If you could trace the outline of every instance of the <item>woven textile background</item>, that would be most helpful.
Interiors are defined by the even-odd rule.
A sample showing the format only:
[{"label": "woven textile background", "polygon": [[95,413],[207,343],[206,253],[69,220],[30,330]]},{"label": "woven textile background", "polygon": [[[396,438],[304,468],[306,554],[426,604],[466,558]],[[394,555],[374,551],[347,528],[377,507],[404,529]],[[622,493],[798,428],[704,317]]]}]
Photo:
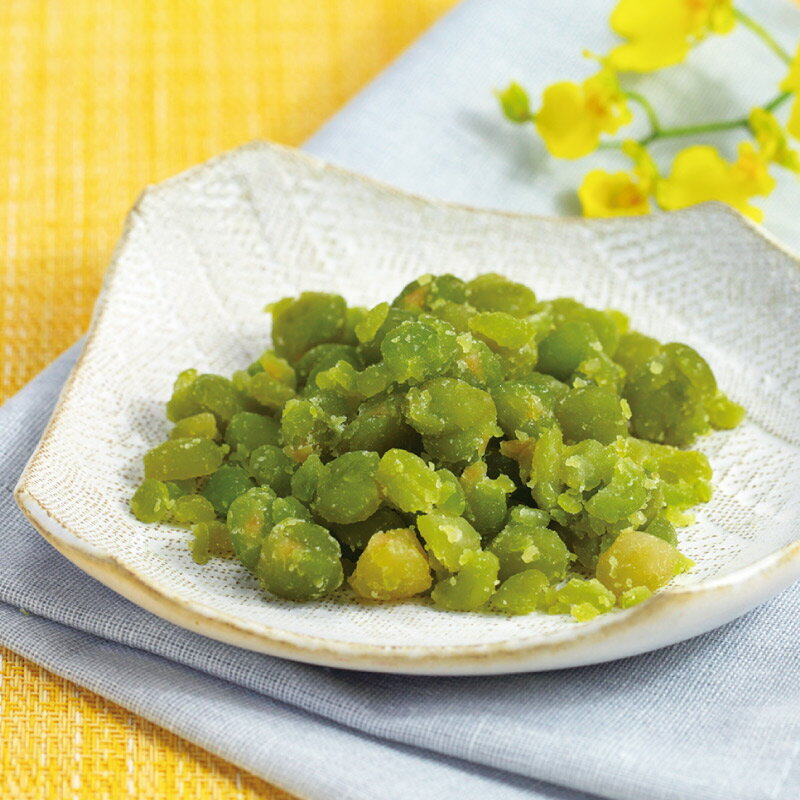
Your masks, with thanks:
[{"label": "woven textile background", "polygon": [[[126,212],[144,185],[160,180],[221,151],[257,137],[296,145],[457,0],[140,0],[4,0],[0,5],[0,230],[0,400],[8,397],[85,331],[99,285]],[[6,651],[0,651],[0,796],[7,798],[116,798],[123,797],[286,798],[284,794],[203,751]]]}]

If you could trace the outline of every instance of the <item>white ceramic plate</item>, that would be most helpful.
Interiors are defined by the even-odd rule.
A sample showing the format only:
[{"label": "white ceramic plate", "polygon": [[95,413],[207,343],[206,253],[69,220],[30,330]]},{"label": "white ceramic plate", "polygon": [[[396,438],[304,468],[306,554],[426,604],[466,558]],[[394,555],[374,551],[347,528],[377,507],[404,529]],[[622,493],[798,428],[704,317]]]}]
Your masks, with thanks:
[{"label": "white ceramic plate", "polygon": [[[800,515],[800,264],[761,232],[725,207],[713,203],[679,213],[603,221],[552,219],[477,210],[412,197],[332,167],[301,153],[261,143],[234,151],[146,191],[132,213],[105,282],[85,348],[46,431],[18,486],[17,501],[45,538],[88,573],[145,608],[177,624],[242,647],[317,664],[369,670],[437,674],[502,673],[584,665],[635,654],[687,638],[731,620],[800,576],[797,520]],[[723,387],[749,410],[748,420],[736,431],[714,434],[700,444],[714,465],[715,496],[698,514],[697,524],[682,531],[682,549],[698,563],[694,570],[644,604],[584,623],[538,614],[515,618],[442,612],[421,601],[366,608],[341,596],[324,603],[294,604],[265,596],[242,567],[219,559],[201,568],[190,559],[185,529],[139,524],[128,512],[128,501],[141,476],[141,454],[167,435],[163,409],[176,373],[188,367],[227,373],[250,362],[265,347],[270,333],[264,303],[308,289],[337,290],[353,303],[372,304],[395,294],[404,284],[423,272],[451,272],[466,277],[491,270],[531,284],[542,298],[570,295],[598,307],[616,306],[630,314],[634,327],[665,340],[686,341],[708,357]]]}]

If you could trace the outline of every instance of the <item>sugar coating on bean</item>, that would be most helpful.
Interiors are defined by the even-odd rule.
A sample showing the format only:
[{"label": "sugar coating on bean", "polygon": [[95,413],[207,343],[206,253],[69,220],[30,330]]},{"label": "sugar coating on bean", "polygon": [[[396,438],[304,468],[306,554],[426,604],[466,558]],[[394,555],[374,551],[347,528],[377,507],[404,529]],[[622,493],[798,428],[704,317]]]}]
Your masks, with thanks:
[{"label": "sugar coating on bean", "polygon": [[704,454],[688,449],[701,435],[738,426],[745,410],[722,392],[707,361],[688,344],[661,342],[634,329],[621,311],[591,308],[571,298],[539,299],[532,289],[493,272],[465,280],[453,275],[425,274],[405,285],[395,298],[350,308],[339,294],[311,290],[272,303],[272,344],[231,369],[230,377],[190,368],[178,374],[166,406],[169,436],[144,454],[144,480],[131,496],[131,512],[141,522],[191,527],[190,550],[196,563],[232,556],[257,577],[266,600],[318,601],[341,589],[359,601],[388,602],[423,595],[439,610],[517,615],[535,613],[564,614],[579,622],[641,603],[693,563],[679,551],[679,529],[692,522],[691,507],[711,499],[711,468]]}]

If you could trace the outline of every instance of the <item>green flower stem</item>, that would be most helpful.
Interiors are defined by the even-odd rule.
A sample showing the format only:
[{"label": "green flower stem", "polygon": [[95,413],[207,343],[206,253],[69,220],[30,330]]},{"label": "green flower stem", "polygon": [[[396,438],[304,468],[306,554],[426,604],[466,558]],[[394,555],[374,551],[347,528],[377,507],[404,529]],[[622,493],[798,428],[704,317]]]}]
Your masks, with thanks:
[{"label": "green flower stem", "polygon": [[[657,115],[651,104],[642,96],[632,92],[625,92],[625,96],[641,105],[648,117],[651,127],[651,132],[646,136],[638,140],[639,145],[645,146],[657,140],[718,132],[740,128],[749,129],[749,117],[744,117],[731,120],[669,128],[662,128]],[[793,92],[785,91],[775,97],[763,106],[766,111],[774,111],[792,96]],[[602,142],[599,147],[603,149],[620,149],[624,142],[616,140]]]},{"label": "green flower stem", "polygon": [[734,9],[734,14],[735,18],[762,40],[764,44],[768,47],[785,63],[790,64],[792,60],[791,56],[774,38],[765,28],[739,9]]},{"label": "green flower stem", "polygon": [[786,91],[776,96],[772,101],[771,101],[763,106],[764,109],[768,111],[772,111],[777,108],[781,105],[791,97],[793,93],[790,91]]},{"label": "green flower stem", "polygon": [[681,137],[722,131],[734,129],[741,127],[749,128],[749,123],[747,118],[743,118],[732,120],[703,124],[662,129],[654,131],[639,142],[644,146],[660,139]]},{"label": "green flower stem", "polygon": [[648,118],[653,133],[660,131],[661,127],[657,114],[651,103],[642,95],[636,92],[629,91],[625,91],[624,96],[640,105]]}]

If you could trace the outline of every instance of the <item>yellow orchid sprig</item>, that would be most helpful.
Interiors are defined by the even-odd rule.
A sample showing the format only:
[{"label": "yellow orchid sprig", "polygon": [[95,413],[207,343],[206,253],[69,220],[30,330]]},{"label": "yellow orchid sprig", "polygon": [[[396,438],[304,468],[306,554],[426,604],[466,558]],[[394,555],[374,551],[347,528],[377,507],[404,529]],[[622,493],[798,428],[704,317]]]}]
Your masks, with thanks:
[{"label": "yellow orchid sprig", "polygon": [[[641,94],[629,91],[624,91],[625,97],[639,104],[645,112],[651,128],[649,133],[637,141],[644,146],[660,139],[675,138],[707,134],[742,128],[746,130],[751,130],[750,115],[733,119],[693,125],[666,128],[661,125],[658,115],[650,102]],[[759,108],[772,112],[789,100],[794,94],[790,91],[783,91]],[[623,141],[605,141],[600,146],[605,149],[622,148]]]},{"label": "yellow orchid sprig", "polygon": [[[788,145],[788,135],[800,138],[800,46],[793,59],[766,29],[727,0],[620,0],[611,17],[612,28],[626,40],[604,57],[597,57],[601,71],[579,84],[567,80],[545,88],[540,108],[533,110],[526,89],[514,82],[497,95],[506,118],[518,124],[533,124],[550,153],[559,158],[578,159],[598,149],[619,148],[633,160],[633,173],[593,170],[587,174],[578,192],[585,216],[610,216],[648,213],[654,203],[667,210],[712,199],[725,201],[757,220],[764,213],[748,201],[752,196],[769,194],[776,184],[768,169],[773,163],[800,174],[800,155]],[[789,68],[777,95],[745,116],[733,119],[674,127],[664,127],[655,108],[641,92],[623,89],[618,73],[623,71],[647,72],[682,61],[690,49],[710,33],[728,33],[737,22],[756,36]],[[694,145],[684,149],[675,157],[669,175],[663,178],[646,147],[662,139],[694,136],[742,128],[756,141],[741,141],[737,160],[728,163],[714,147]],[[641,108],[648,120],[649,131],[638,140],[603,140],[603,134],[614,133],[633,119],[629,102]],[[785,130],[772,113],[795,96],[795,101]]]}]

